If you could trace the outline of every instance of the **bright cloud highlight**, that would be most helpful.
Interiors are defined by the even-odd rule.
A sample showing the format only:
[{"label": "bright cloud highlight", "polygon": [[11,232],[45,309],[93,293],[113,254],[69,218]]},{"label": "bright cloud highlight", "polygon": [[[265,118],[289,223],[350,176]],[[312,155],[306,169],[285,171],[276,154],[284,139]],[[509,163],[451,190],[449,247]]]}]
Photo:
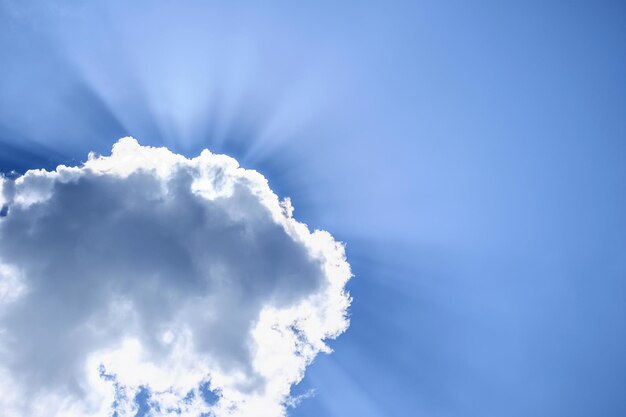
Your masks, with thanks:
[{"label": "bright cloud highlight", "polygon": [[141,404],[150,416],[283,417],[287,405],[297,401],[289,396],[292,385],[302,379],[306,367],[319,352],[329,352],[325,340],[336,337],[348,328],[347,311],[350,301],[344,287],[351,275],[343,247],[327,231],[311,231],[293,218],[290,200],[279,201],[261,174],[240,168],[234,159],[205,151],[191,160],[162,148],[143,147],[130,137],[116,142],[110,156],[90,155],[88,161],[77,167],[60,166],[54,171],[32,170],[15,179],[0,179],[0,390],[0,408],[7,417],[32,417],[135,416]]}]

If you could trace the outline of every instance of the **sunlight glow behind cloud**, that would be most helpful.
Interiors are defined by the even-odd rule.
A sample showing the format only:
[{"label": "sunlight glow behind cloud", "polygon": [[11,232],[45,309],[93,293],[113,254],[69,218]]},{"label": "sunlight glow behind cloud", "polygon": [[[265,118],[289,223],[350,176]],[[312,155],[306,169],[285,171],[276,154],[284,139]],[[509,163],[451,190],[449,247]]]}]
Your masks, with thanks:
[{"label": "sunlight glow behind cloud", "polygon": [[130,137],[115,143],[111,156],[90,155],[88,161],[77,167],[59,166],[55,171],[33,170],[16,179],[3,178],[0,182],[0,205],[6,206],[0,219],[0,385],[0,406],[5,416],[133,416],[138,412],[138,397],[144,395],[152,416],[283,416],[287,406],[298,402],[289,395],[292,385],[302,379],[306,367],[319,352],[330,352],[324,341],[346,331],[350,299],[344,288],[351,275],[343,247],[328,232],[310,229],[295,220],[289,199],[280,201],[261,174],[240,168],[235,159],[205,151],[191,160],[162,148],[143,147]]}]

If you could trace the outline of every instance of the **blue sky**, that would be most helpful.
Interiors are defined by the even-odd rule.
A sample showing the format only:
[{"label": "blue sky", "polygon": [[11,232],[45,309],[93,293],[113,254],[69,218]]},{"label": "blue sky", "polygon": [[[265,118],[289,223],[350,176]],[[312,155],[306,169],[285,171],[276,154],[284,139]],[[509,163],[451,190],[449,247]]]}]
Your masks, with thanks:
[{"label": "blue sky", "polygon": [[626,414],[626,188],[626,7],[619,2],[457,2],[451,1],[262,3],[193,2],[24,2],[0,1],[0,170],[11,171],[81,162],[90,150],[105,154],[119,137],[132,135],[145,145],[163,145],[191,157],[203,148],[226,153],[267,176],[274,191],[292,199],[298,219],[345,242],[355,278],[348,284],[353,298],[350,330],[331,344],[335,353],[318,357],[295,392],[316,389],[316,395],[289,412],[293,416],[448,416],[620,416]]}]

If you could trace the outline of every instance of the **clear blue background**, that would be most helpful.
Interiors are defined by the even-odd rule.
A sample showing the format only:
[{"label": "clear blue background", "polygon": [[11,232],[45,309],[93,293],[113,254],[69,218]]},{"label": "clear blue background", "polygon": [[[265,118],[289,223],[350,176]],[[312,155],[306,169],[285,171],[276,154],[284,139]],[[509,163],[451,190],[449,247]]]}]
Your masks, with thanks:
[{"label": "clear blue background", "polygon": [[117,137],[131,134],[145,144],[164,145],[191,156],[204,147],[236,157],[244,166],[262,171],[280,196],[292,196],[298,218],[345,241],[355,277],[349,288],[354,298],[351,329],[332,344],[335,354],[318,358],[294,393],[317,392],[289,413],[295,417],[350,417],[625,416],[626,404],[626,5],[619,1],[564,1],[224,2],[179,1],[38,2],[0,0],[0,169],[4,171],[78,163],[92,150],[106,154]]}]

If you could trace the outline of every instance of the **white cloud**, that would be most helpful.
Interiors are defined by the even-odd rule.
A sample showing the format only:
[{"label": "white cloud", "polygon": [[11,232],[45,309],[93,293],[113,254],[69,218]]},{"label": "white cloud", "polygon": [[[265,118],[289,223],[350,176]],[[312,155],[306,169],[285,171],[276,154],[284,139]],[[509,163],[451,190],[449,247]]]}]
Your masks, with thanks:
[{"label": "white cloud", "polygon": [[234,159],[205,151],[191,160],[162,148],[143,147],[130,137],[115,143],[111,156],[92,156],[80,167],[59,166],[55,171],[33,170],[14,180],[0,179],[0,203],[8,205],[8,213],[0,218],[0,393],[0,408],[6,417],[57,417],[111,416],[115,409],[119,417],[134,416],[137,411],[136,395],[145,395],[153,416],[236,416],[275,417],[284,415],[285,407],[298,401],[289,396],[291,386],[302,378],[305,368],[319,352],[329,351],[324,340],[336,337],[346,329],[349,298],[343,289],[351,274],[342,246],[325,231],[311,231],[293,218],[290,201],[280,202],[260,173],[240,168]]}]

